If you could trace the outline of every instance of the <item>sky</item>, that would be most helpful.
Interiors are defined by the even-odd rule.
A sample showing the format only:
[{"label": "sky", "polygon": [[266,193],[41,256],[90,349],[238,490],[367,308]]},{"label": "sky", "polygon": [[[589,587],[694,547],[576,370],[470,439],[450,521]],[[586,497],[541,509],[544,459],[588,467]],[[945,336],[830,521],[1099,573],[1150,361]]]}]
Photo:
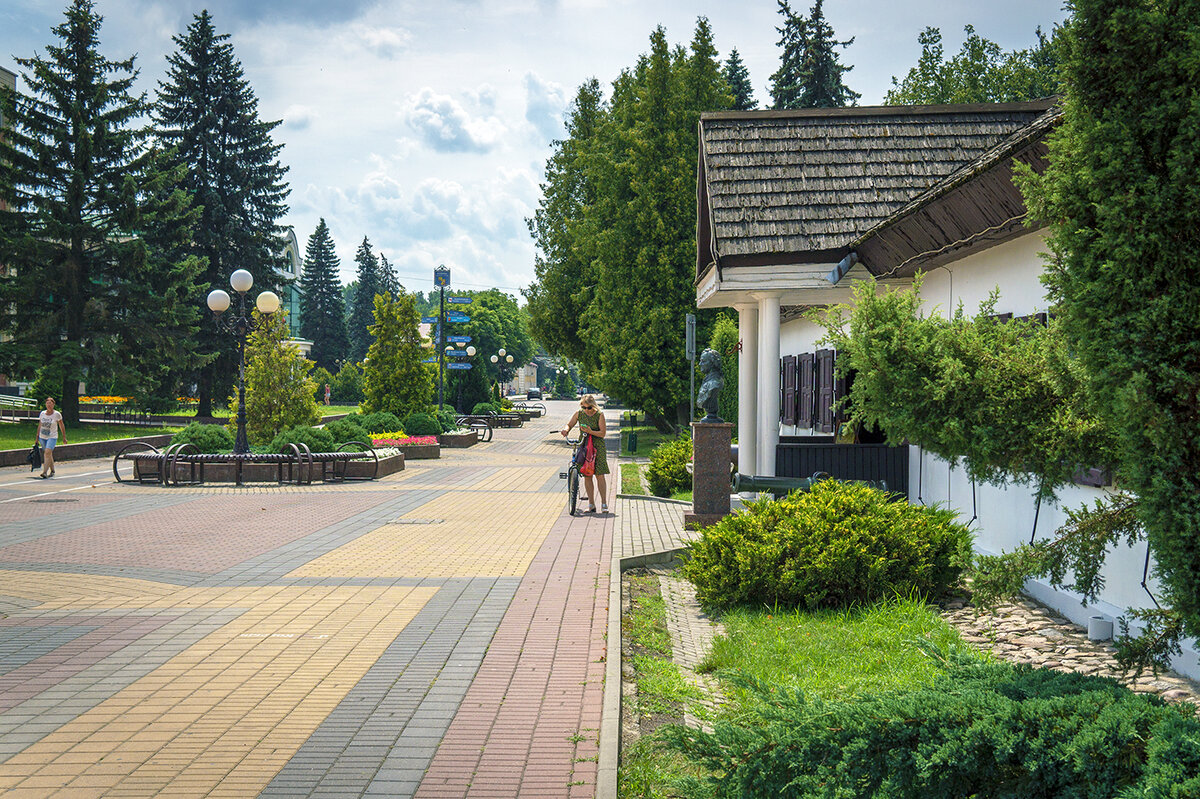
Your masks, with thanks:
[{"label": "sky", "polygon": [[[537,208],[545,165],[577,87],[592,76],[606,86],[648,50],[651,31],[662,24],[672,44],[690,42],[698,16],[708,17],[722,61],[735,47],[748,67],[759,104],[769,103],[768,78],[778,67],[776,0],[669,2],[639,0],[95,0],[102,17],[101,51],[113,60],[137,54],[140,89],[153,95],[174,42],[203,7],[209,9],[218,32],[228,33],[258,99],[262,119],[283,121],[273,134],[284,146],[280,161],[289,167],[290,211],[283,222],[294,227],[302,252],[320,217],[326,219],[336,243],[344,283],[354,279],[354,253],[364,236],[395,265],[402,284],[411,290],[430,290],[436,265],[450,266],[453,286],[469,289],[496,288],[515,294],[534,280],[534,247],[525,222]],[[1032,46],[1038,25],[1047,31],[1067,15],[1057,0],[826,0],[824,12],[839,39],[855,41],[841,52],[842,63],[854,65],[845,82],[862,95],[859,105],[880,104],[894,77],[903,77],[919,57],[918,33],[927,26],[940,27],[947,57],[959,50],[967,23],[1007,50]],[[0,65],[20,74],[14,59],[43,52],[67,5],[67,0],[0,0]],[[807,13],[808,0],[792,0],[793,11]]]}]

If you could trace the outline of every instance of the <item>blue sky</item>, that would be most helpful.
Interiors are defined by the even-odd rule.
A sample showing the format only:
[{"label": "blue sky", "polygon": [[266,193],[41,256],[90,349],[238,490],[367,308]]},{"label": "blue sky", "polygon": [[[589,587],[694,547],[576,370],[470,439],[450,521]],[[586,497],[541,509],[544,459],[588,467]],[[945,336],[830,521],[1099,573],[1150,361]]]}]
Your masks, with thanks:
[{"label": "blue sky", "polygon": [[[651,29],[662,23],[671,42],[688,43],[698,15],[709,17],[722,59],[735,47],[748,65],[759,102],[766,100],[769,75],[778,67],[776,0],[745,2],[661,2],[628,0],[337,0],[96,0],[103,17],[102,49],[113,58],[137,53],[143,90],[151,91],[164,73],[172,36],[182,32],[201,8],[209,8],[219,31],[228,33],[258,95],[263,118],[284,120],[277,132],[292,189],[289,217],[303,246],[322,215],[337,242],[344,280],[353,279],[353,252],[364,235],[394,263],[409,289],[428,290],[436,264],[451,266],[455,284],[468,288],[500,287],[513,293],[533,279],[534,250],[524,221],[536,209],[543,166],[575,88],[592,76],[606,85],[647,49]],[[840,39],[855,38],[841,58],[855,67],[846,79],[865,105],[880,103],[894,76],[903,76],[919,57],[918,32],[929,25],[941,27],[948,56],[958,50],[966,23],[1007,49],[1031,46],[1037,26],[1047,30],[1066,16],[1060,3],[1013,0],[1002,4],[983,0],[826,0],[825,13]],[[52,40],[50,28],[61,21],[65,0],[0,0],[0,65],[17,71],[12,57],[28,56]],[[807,12],[808,0],[794,0],[793,9]]]}]

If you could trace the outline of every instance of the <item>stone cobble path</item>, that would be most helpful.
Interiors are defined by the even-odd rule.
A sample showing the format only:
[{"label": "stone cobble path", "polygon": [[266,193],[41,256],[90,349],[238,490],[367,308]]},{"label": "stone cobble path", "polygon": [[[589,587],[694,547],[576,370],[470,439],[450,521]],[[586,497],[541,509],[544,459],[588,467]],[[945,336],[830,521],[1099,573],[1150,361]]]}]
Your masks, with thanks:
[{"label": "stone cobble path", "polygon": [[498,430],[493,442],[406,464],[406,470],[376,482],[305,487],[256,484],[168,488],[113,483],[109,459],[60,463],[55,480],[29,480],[22,469],[0,469],[0,795],[7,797],[259,796],[593,796],[607,644],[608,579],[617,518],[611,514],[568,518],[559,473],[570,453],[556,432],[576,404],[551,402],[549,415],[517,429]]}]

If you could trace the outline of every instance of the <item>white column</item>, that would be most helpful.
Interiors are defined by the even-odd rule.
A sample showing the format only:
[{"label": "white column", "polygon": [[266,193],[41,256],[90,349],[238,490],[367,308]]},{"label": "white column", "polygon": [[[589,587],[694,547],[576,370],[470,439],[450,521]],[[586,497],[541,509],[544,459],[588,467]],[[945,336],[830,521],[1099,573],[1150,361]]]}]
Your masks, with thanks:
[{"label": "white column", "polygon": [[775,476],[775,455],[779,437],[779,419],[780,407],[779,384],[780,322],[780,295],[773,293],[755,294],[758,304],[758,409],[757,474],[765,476]]},{"label": "white column", "polygon": [[741,350],[738,361],[738,470],[740,474],[753,475],[757,473],[757,418],[758,394],[757,390],[758,372],[758,305],[743,305],[737,307]]}]

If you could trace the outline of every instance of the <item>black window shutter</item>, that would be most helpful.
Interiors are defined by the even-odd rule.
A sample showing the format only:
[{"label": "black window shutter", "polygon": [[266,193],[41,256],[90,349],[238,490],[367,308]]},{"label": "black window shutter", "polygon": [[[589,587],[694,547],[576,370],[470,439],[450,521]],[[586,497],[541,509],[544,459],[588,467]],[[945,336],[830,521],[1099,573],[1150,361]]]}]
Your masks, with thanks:
[{"label": "black window shutter", "polygon": [[783,424],[791,426],[795,424],[797,361],[796,356],[784,356],[783,395],[781,407],[783,417]]},{"label": "black window shutter", "polygon": [[820,350],[816,353],[817,369],[817,429],[823,433],[832,433],[834,428],[833,407],[834,382],[833,373],[833,350]]},{"label": "black window shutter", "polygon": [[805,352],[798,357],[797,393],[797,426],[803,429],[813,428],[814,384],[814,354]]},{"label": "black window shutter", "polygon": [[[848,389],[847,377],[835,377],[833,383],[833,402],[836,407],[838,401],[847,395]],[[835,427],[839,427],[847,418],[847,410],[835,407],[833,420]],[[831,362],[831,372],[836,370],[837,359],[838,353],[834,350]]]}]

